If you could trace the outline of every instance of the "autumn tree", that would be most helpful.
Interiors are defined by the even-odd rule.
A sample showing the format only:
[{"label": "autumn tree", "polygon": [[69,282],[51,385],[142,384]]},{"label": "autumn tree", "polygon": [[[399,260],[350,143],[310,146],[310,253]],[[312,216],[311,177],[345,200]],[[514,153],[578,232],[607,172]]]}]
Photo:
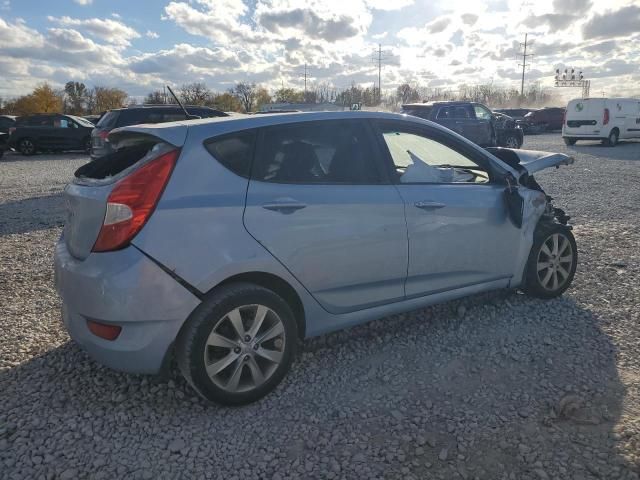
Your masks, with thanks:
[{"label": "autumn tree", "polygon": [[156,90],[149,93],[145,98],[144,103],[152,105],[161,104],[166,104],[166,96],[164,92],[160,90]]},{"label": "autumn tree", "polygon": [[257,89],[255,83],[240,82],[230,92],[236,97],[244,109],[247,113],[251,111],[254,105],[256,99]]},{"label": "autumn tree", "polygon": [[206,103],[206,106],[219,110],[227,112],[239,112],[242,110],[242,106],[239,101],[234,95],[229,92],[223,92],[225,93],[213,94]]},{"label": "autumn tree", "polygon": [[413,87],[407,83],[406,83],[397,87],[396,93],[397,97],[403,104],[410,102],[419,101],[420,96],[416,88]]},{"label": "autumn tree", "polygon": [[260,110],[261,106],[271,103],[272,99],[267,89],[263,87],[259,87],[256,92],[255,107],[256,110]]},{"label": "autumn tree", "polygon": [[91,113],[99,113],[113,109],[122,108],[127,105],[128,94],[122,89],[97,86],[93,90],[93,94],[94,98],[93,102],[94,104]]},{"label": "autumn tree", "polygon": [[66,95],[64,108],[65,112],[75,115],[82,115],[85,110],[88,90],[84,83],[72,81],[70,81],[65,84],[64,91]]},{"label": "autumn tree", "polygon": [[187,105],[197,105],[201,106],[205,104],[210,97],[211,93],[204,83],[198,82],[187,84],[185,84],[180,87],[179,96],[182,102]]},{"label": "autumn tree", "polygon": [[301,103],[304,99],[304,92],[290,88],[282,88],[277,90],[274,95],[276,103]]}]

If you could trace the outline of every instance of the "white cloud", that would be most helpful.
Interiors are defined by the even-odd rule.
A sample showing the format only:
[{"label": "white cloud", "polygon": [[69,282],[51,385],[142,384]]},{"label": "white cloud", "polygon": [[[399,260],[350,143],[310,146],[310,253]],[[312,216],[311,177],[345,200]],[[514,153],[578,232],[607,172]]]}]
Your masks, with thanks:
[{"label": "white cloud", "polygon": [[159,34],[153,31],[149,30],[147,30],[145,34],[145,36],[152,39],[156,39],[159,38]]},{"label": "white cloud", "polygon": [[74,2],[82,6],[84,6],[91,5],[93,2],[93,0],[74,0]]},{"label": "white cloud", "polygon": [[86,19],[80,19],[72,18],[67,16],[59,17],[48,16],[47,18],[50,22],[67,27],[71,26],[80,28],[87,33],[106,41],[111,44],[123,46],[129,46],[132,39],[140,38],[141,35],[134,29],[117,20],[92,18]]}]

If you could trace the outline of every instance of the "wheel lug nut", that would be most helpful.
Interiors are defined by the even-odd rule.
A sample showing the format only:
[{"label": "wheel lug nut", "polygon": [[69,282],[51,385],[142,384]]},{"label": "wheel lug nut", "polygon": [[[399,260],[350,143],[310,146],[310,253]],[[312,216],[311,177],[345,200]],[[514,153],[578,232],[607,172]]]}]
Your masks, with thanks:
[{"label": "wheel lug nut", "polygon": [[238,354],[239,353],[241,352],[241,348],[239,347],[235,347],[234,349],[234,353]]},{"label": "wheel lug nut", "polygon": [[245,355],[244,359],[242,360],[246,362],[249,361],[250,357],[249,355]]},{"label": "wheel lug nut", "polygon": [[249,342],[251,339],[250,335],[245,335],[244,340],[246,341],[244,342]]},{"label": "wheel lug nut", "polygon": [[253,348],[254,350],[258,350],[259,348],[259,344],[255,343],[257,344],[254,344]]}]

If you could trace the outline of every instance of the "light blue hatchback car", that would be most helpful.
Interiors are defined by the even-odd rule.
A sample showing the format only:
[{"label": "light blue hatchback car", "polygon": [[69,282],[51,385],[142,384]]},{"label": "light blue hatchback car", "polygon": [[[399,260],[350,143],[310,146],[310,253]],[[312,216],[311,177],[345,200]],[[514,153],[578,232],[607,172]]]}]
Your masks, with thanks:
[{"label": "light blue hatchback car", "polygon": [[276,387],[290,367],[298,340],[396,313],[492,289],[520,288],[537,297],[559,296],[571,284],[577,264],[577,249],[566,214],[553,205],[532,176],[537,170],[574,162],[568,155],[505,149],[483,149],[445,128],[415,117],[373,112],[325,112],[233,117],[126,127],[112,131],[108,139],[118,151],[80,168],[65,193],[69,217],[55,253],[56,284],[63,301],[63,319],[72,338],[100,363],[128,372],[157,374],[174,355],[181,371],[195,390],[207,399],[229,405],[255,401]]}]

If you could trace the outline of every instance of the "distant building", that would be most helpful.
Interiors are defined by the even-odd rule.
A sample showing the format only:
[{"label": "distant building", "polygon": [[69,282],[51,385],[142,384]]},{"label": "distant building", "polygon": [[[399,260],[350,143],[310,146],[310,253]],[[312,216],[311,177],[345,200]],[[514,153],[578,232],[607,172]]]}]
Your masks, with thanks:
[{"label": "distant building", "polygon": [[341,105],[336,105],[336,104],[327,102],[323,103],[274,103],[261,105],[260,112],[285,111],[303,111],[307,112],[312,111],[338,111],[349,110]]}]

